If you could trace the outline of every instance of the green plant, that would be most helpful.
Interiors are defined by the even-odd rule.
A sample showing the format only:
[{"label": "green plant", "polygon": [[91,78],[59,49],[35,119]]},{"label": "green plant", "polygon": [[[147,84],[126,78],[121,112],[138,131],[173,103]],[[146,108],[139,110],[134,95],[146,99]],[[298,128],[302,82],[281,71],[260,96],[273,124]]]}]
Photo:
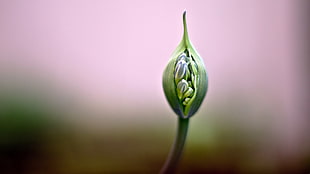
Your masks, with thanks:
[{"label": "green plant", "polygon": [[183,14],[183,24],[184,30],[183,37],[180,43],[176,49],[173,53],[171,58],[167,66],[164,71],[163,76],[163,87],[166,98],[168,102],[173,110],[178,116],[178,126],[177,135],[174,144],[166,161],[160,173],[173,173],[176,168],[181,156],[186,139],[187,132],[189,124],[189,118],[195,114],[199,108],[206,94],[208,86],[208,79],[204,64],[202,59],[191,43],[188,36],[186,18],[186,10]]}]

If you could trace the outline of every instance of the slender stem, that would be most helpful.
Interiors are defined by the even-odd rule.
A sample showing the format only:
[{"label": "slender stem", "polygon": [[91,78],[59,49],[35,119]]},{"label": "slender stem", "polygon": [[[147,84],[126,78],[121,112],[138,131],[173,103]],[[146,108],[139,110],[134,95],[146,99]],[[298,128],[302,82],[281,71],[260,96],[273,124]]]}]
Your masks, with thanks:
[{"label": "slender stem", "polygon": [[166,161],[160,172],[160,174],[170,174],[174,173],[177,166],[180,160],[181,154],[182,156],[183,149],[186,139],[189,123],[189,118],[183,118],[179,117],[178,122],[178,129],[174,143],[173,147],[172,147],[168,157],[166,160]]}]

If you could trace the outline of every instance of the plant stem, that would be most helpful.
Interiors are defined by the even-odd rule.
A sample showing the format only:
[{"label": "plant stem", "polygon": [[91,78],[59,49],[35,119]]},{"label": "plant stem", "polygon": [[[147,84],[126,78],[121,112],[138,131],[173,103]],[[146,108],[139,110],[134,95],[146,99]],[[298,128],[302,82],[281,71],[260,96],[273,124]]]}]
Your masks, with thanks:
[{"label": "plant stem", "polygon": [[171,149],[168,157],[166,160],[166,161],[160,172],[160,174],[170,174],[174,173],[177,166],[180,160],[181,154],[182,156],[183,149],[186,139],[189,123],[189,118],[183,118],[179,117],[178,122],[178,128],[174,144]]}]

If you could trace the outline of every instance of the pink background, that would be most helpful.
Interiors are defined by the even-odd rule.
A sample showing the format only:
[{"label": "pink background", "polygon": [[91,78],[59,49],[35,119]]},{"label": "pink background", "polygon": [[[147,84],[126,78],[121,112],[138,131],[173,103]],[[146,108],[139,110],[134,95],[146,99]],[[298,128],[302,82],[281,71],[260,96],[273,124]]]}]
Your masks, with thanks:
[{"label": "pink background", "polygon": [[192,118],[193,139],[201,137],[198,130],[209,131],[207,127],[218,121],[235,124],[239,127],[253,127],[257,132],[269,135],[268,140],[274,142],[274,147],[266,146],[264,153],[277,149],[288,158],[300,154],[305,145],[305,139],[308,119],[299,106],[303,102],[300,97],[305,91],[302,86],[301,62],[298,48],[299,40],[297,35],[299,28],[297,2],[292,0],[243,0],[225,1],[221,0],[169,1],[160,0],[154,1],[135,0],[131,1],[44,1],[34,0],[22,1],[13,0],[9,1],[0,1],[0,75],[2,88],[16,83],[31,87],[37,79],[42,79],[46,86],[57,88],[61,93],[71,97],[80,107],[71,107],[76,112],[105,112],[100,115],[93,114],[74,118],[82,120],[81,127],[126,124],[138,125],[166,123],[168,127],[175,124],[175,116],[165,100],[161,84],[163,70],[182,36],[182,13],[186,9],[189,34],[192,42],[204,60],[209,76],[209,89],[205,100],[196,116]]}]

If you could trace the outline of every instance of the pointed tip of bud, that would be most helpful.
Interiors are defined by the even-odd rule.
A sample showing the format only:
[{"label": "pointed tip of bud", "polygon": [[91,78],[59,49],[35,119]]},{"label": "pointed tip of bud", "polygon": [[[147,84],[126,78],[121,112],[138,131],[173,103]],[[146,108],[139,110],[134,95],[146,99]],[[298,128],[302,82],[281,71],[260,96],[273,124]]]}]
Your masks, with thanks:
[{"label": "pointed tip of bud", "polygon": [[183,41],[185,45],[189,45],[189,41],[190,43],[187,29],[186,15],[186,11],[184,11],[183,14]]}]

